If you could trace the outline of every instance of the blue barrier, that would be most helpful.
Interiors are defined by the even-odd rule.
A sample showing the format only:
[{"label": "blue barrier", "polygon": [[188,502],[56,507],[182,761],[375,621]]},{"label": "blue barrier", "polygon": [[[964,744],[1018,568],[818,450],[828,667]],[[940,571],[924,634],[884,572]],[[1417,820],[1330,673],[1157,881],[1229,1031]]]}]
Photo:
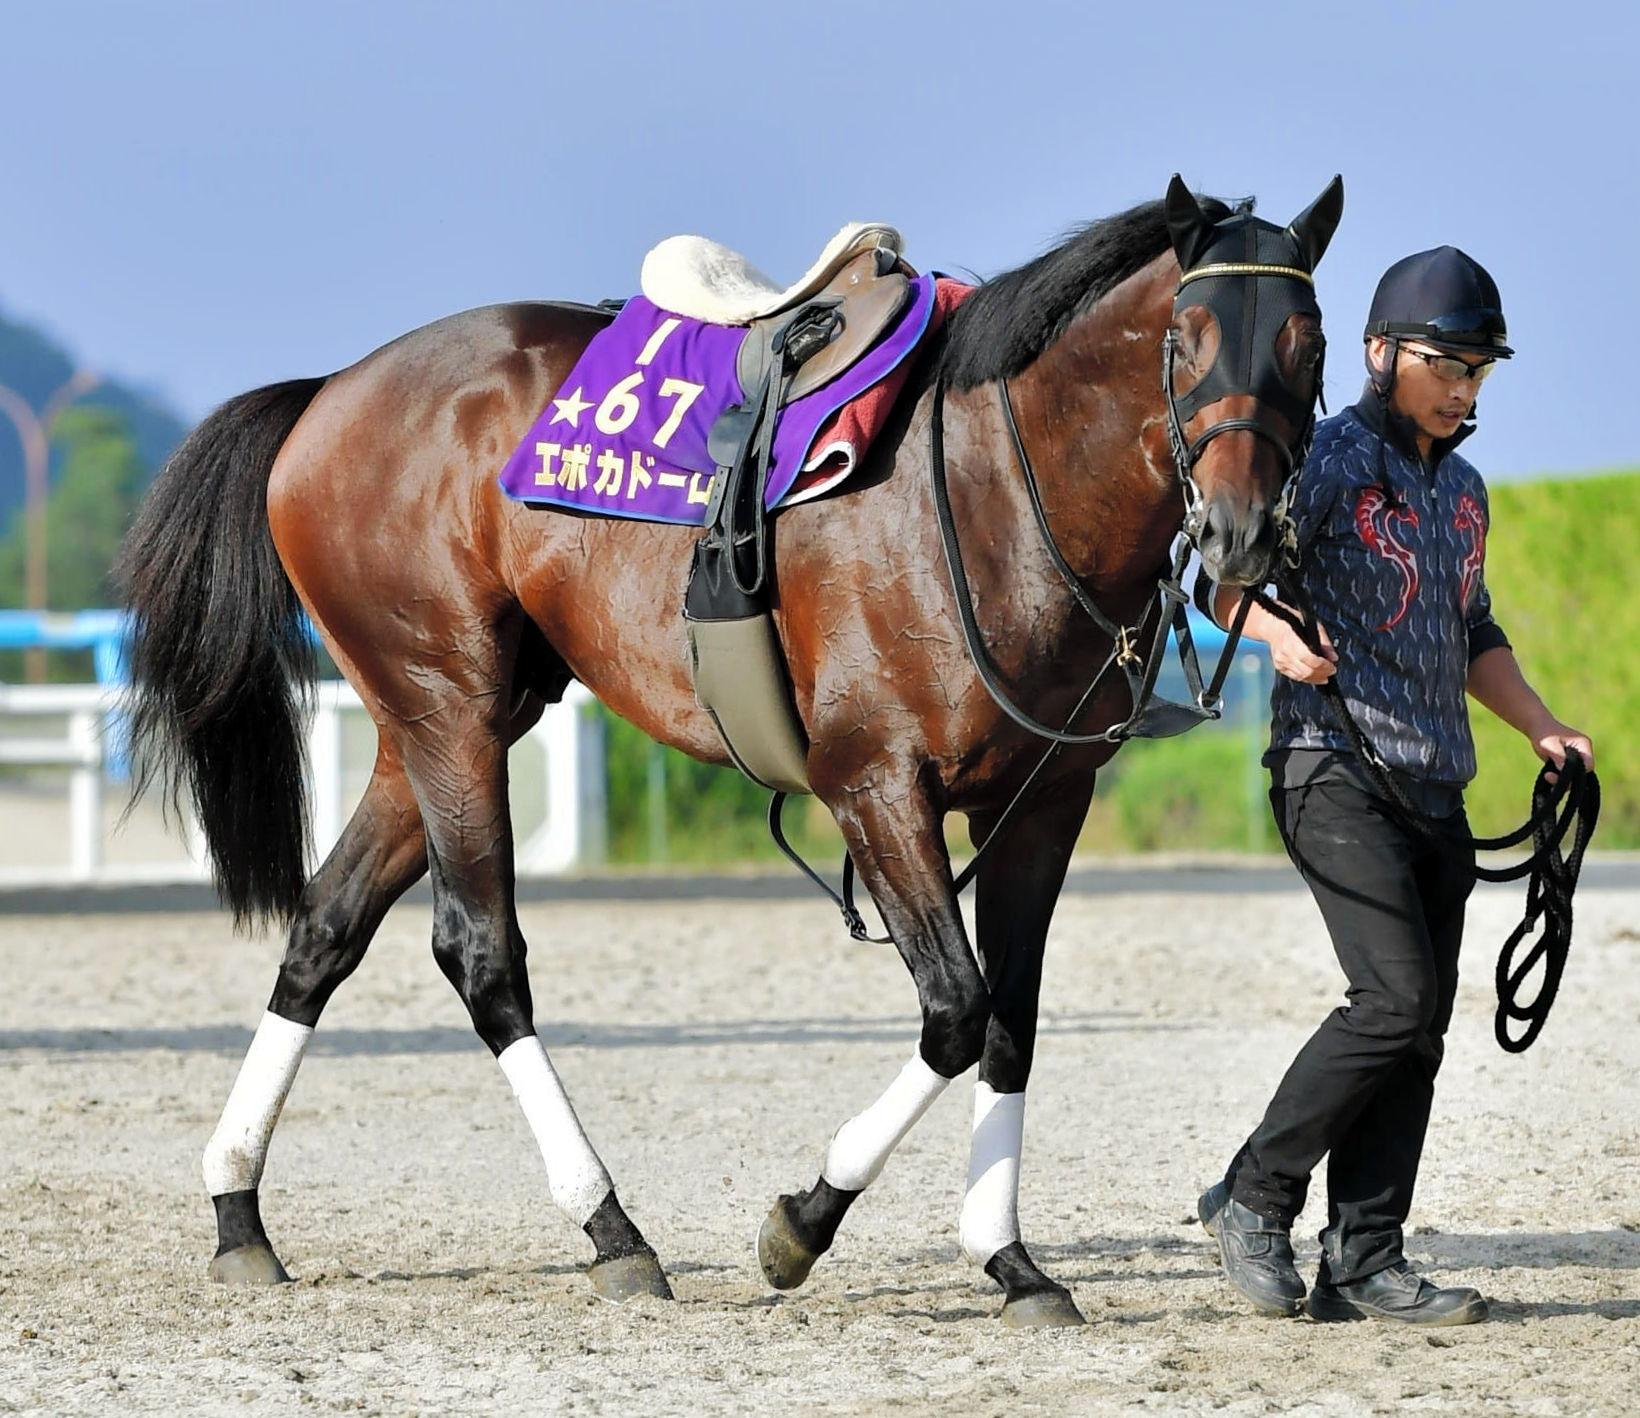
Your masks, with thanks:
[{"label": "blue barrier", "polygon": [[0,611],[0,649],[92,649],[97,682],[104,685],[123,683],[128,617],[126,611],[94,609],[71,612]]},{"label": "blue barrier", "polygon": [[[95,609],[70,612],[47,612],[0,610],[0,649],[92,649],[98,684],[119,684],[125,681],[125,646],[129,617],[127,612],[109,609]],[[1226,639],[1224,632],[1192,610],[1189,614],[1192,636],[1204,659],[1218,654]],[[1169,645],[1174,641],[1170,631]]]},{"label": "blue barrier", "polygon": [[[71,612],[0,611],[0,649],[90,649],[93,653],[94,671],[98,685],[119,685],[127,682],[125,673],[129,615],[122,610],[94,609]],[[105,762],[110,779],[117,782],[127,781],[131,768],[123,713],[115,712],[108,717]]]}]

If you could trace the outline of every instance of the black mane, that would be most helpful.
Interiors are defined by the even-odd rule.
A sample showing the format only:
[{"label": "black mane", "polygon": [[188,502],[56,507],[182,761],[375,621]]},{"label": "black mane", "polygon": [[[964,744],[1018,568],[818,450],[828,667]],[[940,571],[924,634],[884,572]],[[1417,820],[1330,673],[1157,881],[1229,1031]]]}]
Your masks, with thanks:
[{"label": "black mane", "polygon": [[[948,324],[942,359],[944,376],[954,388],[967,389],[995,379],[1015,376],[1060,338],[1072,321],[1110,290],[1168,249],[1171,243],[1161,201],[1151,201],[1080,228],[1055,247],[1025,265],[985,281],[957,310]],[[1231,208],[1215,198],[1199,198],[1203,209],[1214,222],[1230,214]]]}]

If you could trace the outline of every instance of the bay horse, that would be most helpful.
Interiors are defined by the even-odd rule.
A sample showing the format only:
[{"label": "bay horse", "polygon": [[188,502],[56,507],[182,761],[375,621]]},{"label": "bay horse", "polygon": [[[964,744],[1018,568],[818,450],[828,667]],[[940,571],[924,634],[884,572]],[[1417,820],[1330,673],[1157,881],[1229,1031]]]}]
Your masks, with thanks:
[{"label": "bay horse", "polygon": [[[134,620],[132,734],[145,774],[193,800],[221,894],[239,924],[256,917],[289,920],[288,942],[267,1007],[203,1160],[220,1232],[212,1277],[247,1284],[288,1279],[262,1224],[257,1189],[277,1117],[326,1001],[360,963],[385,912],[426,871],[434,889],[433,953],[513,1087],[543,1153],[551,1197],[592,1240],[591,1284],[604,1298],[670,1294],[663,1268],[618,1198],[537,1035],[515,898],[506,750],[574,680],[654,738],[710,763],[729,762],[716,727],[695,701],[681,599],[697,530],[531,508],[504,497],[496,473],[609,314],[585,307],[533,302],[472,310],[408,333],[337,374],[276,384],[230,399],[190,433],[155,481],[121,555]],[[1303,420],[1248,391],[1223,395],[1185,420],[1189,466],[1177,468],[1166,416],[1216,365],[1225,313],[1181,286],[1181,266],[1244,230],[1289,252],[1284,275],[1308,281],[1342,210],[1338,182],[1285,230],[1189,192],[1176,177],[1168,196],[1087,226],[1034,261],[979,286],[924,354],[850,492],[782,512],[774,522],[775,620],[810,749],[806,766],[917,987],[922,1029],[912,1058],[880,1098],[840,1127],[814,1187],[776,1202],[758,1247],[771,1284],[799,1284],[892,1149],[950,1080],[979,1064],[970,1184],[961,1215],[961,1249],[1004,1289],[1004,1317],[1020,1325],[1081,1323],[1070,1294],[1032,1263],[1017,1226],[1018,1163],[1046,931],[1099,769],[1117,745],[1086,743],[1059,752],[977,874],[977,960],[960,915],[941,825],[947,812],[964,812],[978,844],[1041,751],[988,697],[965,650],[930,493],[930,426],[938,397],[949,498],[986,647],[1017,701],[1062,724],[1112,645],[1083,619],[1038,534],[998,395],[1006,387],[1039,482],[1046,527],[1087,595],[1122,626],[1146,621],[1188,502],[1204,568],[1222,584],[1263,582]],[[313,660],[303,610],[378,726],[376,765],[362,800],[329,856],[309,879],[300,708]],[[1314,411],[1322,338],[1313,303],[1248,358]],[[1131,708],[1125,686],[1106,677],[1077,722],[1117,724]],[[1248,311],[1263,279],[1227,283]],[[1164,392],[1159,359],[1167,332],[1172,386]]]}]

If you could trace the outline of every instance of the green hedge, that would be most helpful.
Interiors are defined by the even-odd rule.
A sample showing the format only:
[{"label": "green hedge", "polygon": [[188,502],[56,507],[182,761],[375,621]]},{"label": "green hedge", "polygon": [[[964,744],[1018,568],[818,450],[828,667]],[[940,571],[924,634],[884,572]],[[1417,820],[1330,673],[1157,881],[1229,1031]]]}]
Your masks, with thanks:
[{"label": "green hedge", "polygon": [[[1640,848],[1640,760],[1627,734],[1640,698],[1640,615],[1633,558],[1640,529],[1640,471],[1581,478],[1498,485],[1490,489],[1491,519],[1486,575],[1496,617],[1509,636],[1526,676],[1558,716],[1592,736],[1602,785],[1602,818],[1596,842],[1602,848]],[[1472,703],[1480,771],[1469,797],[1470,818],[1477,833],[1492,834],[1523,819],[1538,761],[1523,737]]]},{"label": "green hedge", "polygon": [[[1640,612],[1630,560],[1640,524],[1640,472],[1494,486],[1487,576],[1496,612],[1529,679],[1559,716],[1592,735],[1599,757],[1604,807],[1598,843],[1603,848],[1640,848],[1640,760],[1626,740],[1626,728],[1640,695]],[[1263,797],[1264,779],[1256,761],[1267,739],[1261,706],[1257,724],[1213,724],[1174,740],[1129,744],[1102,773],[1082,845],[1085,850],[1131,851],[1279,850]],[[611,858],[619,863],[660,859],[683,864],[776,858],[763,824],[768,794],[733,771],[708,767],[656,746],[638,731],[610,716],[608,745]],[[1475,831],[1489,834],[1517,824],[1525,814],[1537,760],[1523,738],[1471,701],[1481,771],[1468,799]],[[787,814],[799,845],[829,861],[841,843],[822,806],[810,799],[793,802]],[[652,772],[664,789],[664,853],[653,854]],[[959,819],[949,833],[955,850],[966,841]]]},{"label": "green hedge", "polygon": [[[605,714],[609,853],[611,862],[698,865],[781,859],[769,836],[765,821],[771,793],[734,770],[707,765],[657,743],[607,710]],[[824,808],[812,798],[799,798],[787,805],[784,822],[793,845],[832,871],[832,856],[841,851],[841,839]]]}]

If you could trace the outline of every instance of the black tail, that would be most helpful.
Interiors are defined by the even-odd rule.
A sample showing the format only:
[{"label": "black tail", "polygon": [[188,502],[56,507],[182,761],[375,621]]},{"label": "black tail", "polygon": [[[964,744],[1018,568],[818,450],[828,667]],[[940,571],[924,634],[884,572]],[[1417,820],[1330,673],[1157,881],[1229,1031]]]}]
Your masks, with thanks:
[{"label": "black tail", "polygon": [[135,693],[129,720],[138,791],[158,780],[172,806],[188,793],[207,841],[217,888],[239,926],[254,918],[288,918],[296,908],[306,881],[307,801],[300,698],[315,676],[314,655],[296,595],[275,551],[266,506],[270,472],[279,450],[325,380],[307,379],[273,385],[235,397],[208,416],[175,451],[154,483],[123,545],[118,571],[133,620],[129,669]]}]

